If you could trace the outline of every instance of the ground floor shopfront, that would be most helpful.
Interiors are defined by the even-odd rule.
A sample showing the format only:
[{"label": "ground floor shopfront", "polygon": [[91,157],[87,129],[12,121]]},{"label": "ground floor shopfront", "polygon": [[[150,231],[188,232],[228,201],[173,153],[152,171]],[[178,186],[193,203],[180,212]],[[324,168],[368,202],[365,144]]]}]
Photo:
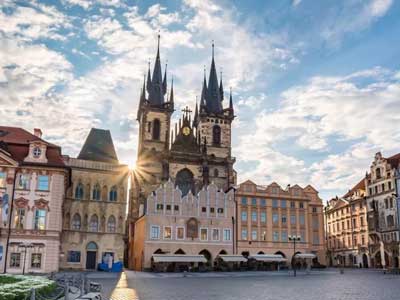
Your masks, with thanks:
[{"label": "ground floor shopfront", "polygon": [[371,264],[371,259],[369,251],[365,248],[360,250],[338,250],[334,251],[332,250],[328,250],[327,253],[328,266],[339,267],[347,267],[364,268],[368,268],[372,267]]}]

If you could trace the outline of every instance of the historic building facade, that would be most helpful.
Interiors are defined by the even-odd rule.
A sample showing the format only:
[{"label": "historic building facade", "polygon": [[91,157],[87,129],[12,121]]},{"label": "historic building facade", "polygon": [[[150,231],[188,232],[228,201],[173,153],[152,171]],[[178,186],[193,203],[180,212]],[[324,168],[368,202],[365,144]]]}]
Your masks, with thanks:
[{"label": "historic building facade", "polygon": [[33,135],[21,128],[0,126],[0,270],[10,273],[20,273],[24,271],[28,273],[45,273],[58,271],[60,252],[60,238],[62,226],[62,205],[65,194],[65,187],[68,183],[68,172],[62,159],[61,148],[42,139],[42,133],[40,129],[35,129]]},{"label": "historic building facade", "polygon": [[174,261],[174,254],[186,255],[185,262],[194,266],[196,262],[189,259],[199,255],[205,258],[204,264],[211,267],[219,254],[234,254],[234,230],[235,205],[234,192],[231,188],[227,193],[220,190],[217,185],[211,184],[202,188],[196,196],[190,191],[184,197],[182,192],[171,180],[161,185],[161,186],[147,198],[144,214],[138,219],[135,226],[133,268],[139,271],[154,268],[156,263],[153,256],[163,254],[171,263],[167,266],[173,270],[177,268],[175,264],[181,261]]},{"label": "historic building facade", "polygon": [[[224,109],[224,92],[222,80],[218,81],[214,57],[214,44],[208,84],[204,73],[204,78],[200,100],[200,104],[196,103],[193,118],[189,108],[184,109],[181,119],[175,124],[171,124],[171,118],[175,108],[173,82],[168,94],[166,69],[162,77],[160,55],[159,43],[152,76],[149,68],[147,77],[143,84],[137,115],[137,120],[139,124],[139,133],[138,154],[136,167],[133,173],[130,192],[128,220],[129,226],[129,258],[133,257],[133,243],[134,225],[139,216],[139,207],[144,204],[149,194],[158,188],[161,183],[166,182],[170,179],[182,192],[183,196],[191,192],[195,195],[205,186],[211,183],[217,184],[218,188],[225,191],[236,183],[236,174],[233,167],[235,160],[231,152],[231,127],[234,116],[232,94],[229,98],[229,103]],[[130,259],[130,267],[133,268],[133,261]]]},{"label": "historic building facade", "polygon": [[365,176],[368,208],[368,225],[370,241],[369,248],[371,256],[371,265],[374,267],[390,267],[399,268],[399,249],[400,245],[399,240],[399,217],[397,208],[396,189],[396,171],[399,167],[400,161],[400,153],[388,158],[383,157],[379,151],[375,156],[370,168],[370,173]]},{"label": "historic building facade", "polygon": [[365,180],[364,178],[341,198],[336,197],[330,200],[325,210],[327,245],[327,253],[328,263],[330,266],[351,267],[359,267],[368,268],[370,265],[368,225],[367,224],[367,206]]},{"label": "historic building facade", "polygon": [[67,192],[63,208],[63,225],[60,267],[64,269],[97,269],[98,264],[102,262],[107,264],[110,258],[114,262],[123,261],[125,245],[125,228],[128,178],[129,172],[127,166],[119,163],[113,144],[110,131],[92,128],[80,153],[77,158],[65,157],[65,163],[71,170],[71,185]]},{"label": "historic building facade", "polygon": [[301,240],[296,245],[296,254],[316,254],[315,263],[325,264],[324,224],[322,200],[318,197],[318,192],[310,185],[304,188],[296,185],[282,189],[276,182],[266,186],[260,186],[248,180],[240,184],[235,194],[237,205],[237,253],[246,256],[250,256],[258,254],[280,254],[290,262],[294,253],[294,244],[288,240],[290,235],[300,236]]}]

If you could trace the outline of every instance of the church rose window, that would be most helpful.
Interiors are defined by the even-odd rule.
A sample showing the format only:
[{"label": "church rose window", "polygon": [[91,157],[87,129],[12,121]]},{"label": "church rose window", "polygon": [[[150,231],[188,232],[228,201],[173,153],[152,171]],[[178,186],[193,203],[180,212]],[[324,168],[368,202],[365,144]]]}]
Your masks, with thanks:
[{"label": "church rose window", "polygon": [[177,173],[175,185],[178,186],[181,191],[183,196],[187,195],[190,190],[194,193],[194,183],[193,174],[190,170],[186,169],[182,169]]}]

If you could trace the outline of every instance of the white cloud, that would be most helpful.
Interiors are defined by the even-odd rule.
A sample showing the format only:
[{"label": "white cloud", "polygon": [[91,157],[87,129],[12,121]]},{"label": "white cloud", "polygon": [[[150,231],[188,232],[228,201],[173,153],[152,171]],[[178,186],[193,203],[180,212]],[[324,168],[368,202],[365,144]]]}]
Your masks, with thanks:
[{"label": "white cloud", "polygon": [[293,0],[292,3],[293,6],[297,6],[303,1],[301,0]]}]

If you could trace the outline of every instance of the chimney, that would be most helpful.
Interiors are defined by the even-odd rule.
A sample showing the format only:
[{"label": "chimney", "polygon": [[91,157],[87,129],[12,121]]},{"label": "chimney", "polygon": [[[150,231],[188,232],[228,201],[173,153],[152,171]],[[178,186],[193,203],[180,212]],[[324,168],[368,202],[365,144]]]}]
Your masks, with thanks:
[{"label": "chimney", "polygon": [[34,128],[34,135],[39,138],[43,137],[42,136],[42,132],[40,128]]}]

